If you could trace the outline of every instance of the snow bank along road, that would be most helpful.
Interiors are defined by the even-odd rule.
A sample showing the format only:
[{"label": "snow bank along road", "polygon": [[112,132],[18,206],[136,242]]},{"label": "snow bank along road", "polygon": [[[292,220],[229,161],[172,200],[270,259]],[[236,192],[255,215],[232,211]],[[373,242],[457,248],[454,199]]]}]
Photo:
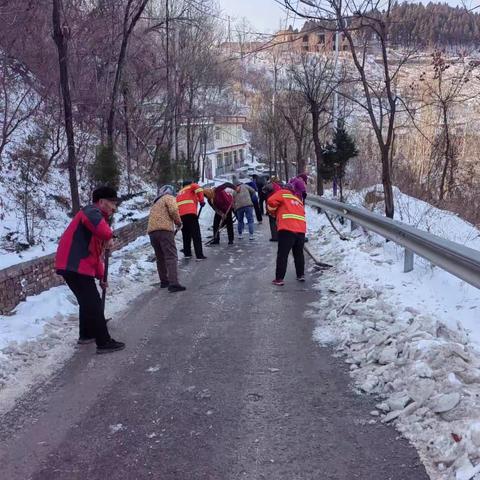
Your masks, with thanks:
[{"label": "snow bank along road", "polygon": [[144,294],[131,308],[123,325],[114,325],[113,335],[128,342],[126,351],[106,356],[95,356],[93,346],[82,347],[50,382],[32,392],[2,419],[0,430],[0,451],[1,479],[93,479],[232,480],[236,479],[297,480],[388,480],[419,480],[428,478],[414,450],[392,427],[372,422],[369,412],[374,408],[375,399],[355,395],[344,362],[332,356],[330,348],[319,348],[312,338],[313,320],[303,314],[320,293],[312,288],[312,282],[297,284],[291,266],[284,288],[271,286],[276,248],[262,232],[254,243],[244,239],[231,248],[224,244],[208,250],[209,259],[204,263],[183,262],[182,278],[189,289],[184,293],[172,295],[159,288]]}]

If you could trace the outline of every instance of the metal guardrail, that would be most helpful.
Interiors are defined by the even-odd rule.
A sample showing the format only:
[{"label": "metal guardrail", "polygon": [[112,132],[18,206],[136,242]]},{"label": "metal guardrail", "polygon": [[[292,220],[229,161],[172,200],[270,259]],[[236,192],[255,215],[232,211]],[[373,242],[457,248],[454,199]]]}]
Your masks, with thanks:
[{"label": "metal guardrail", "polygon": [[428,261],[480,289],[480,252],[460,244],[450,241],[395,220],[373,213],[361,208],[316,196],[310,195],[307,199],[307,204],[348,219],[352,224],[352,230],[358,225],[398,244],[405,247],[404,271],[408,272],[413,269],[414,259],[414,253]]}]

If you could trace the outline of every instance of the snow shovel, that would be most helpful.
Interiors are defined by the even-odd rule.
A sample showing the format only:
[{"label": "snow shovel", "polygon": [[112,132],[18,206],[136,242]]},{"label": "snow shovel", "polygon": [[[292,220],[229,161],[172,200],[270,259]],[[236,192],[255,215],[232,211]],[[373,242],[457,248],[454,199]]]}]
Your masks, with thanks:
[{"label": "snow shovel", "polygon": [[[219,238],[220,232],[224,231],[227,227],[227,225],[225,224],[220,224],[223,226],[219,227],[219,228],[214,236],[203,245],[207,246],[211,245],[214,241],[215,239]],[[236,221],[236,217],[234,217],[232,222],[234,225]]]}]

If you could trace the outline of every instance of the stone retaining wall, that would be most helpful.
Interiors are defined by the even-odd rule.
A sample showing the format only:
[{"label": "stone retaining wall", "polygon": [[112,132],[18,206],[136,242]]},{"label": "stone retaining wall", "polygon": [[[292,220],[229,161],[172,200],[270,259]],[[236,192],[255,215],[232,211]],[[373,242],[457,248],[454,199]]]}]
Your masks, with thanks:
[{"label": "stone retaining wall", "polygon": [[[28,296],[35,295],[63,283],[63,279],[55,273],[54,264],[55,254],[51,254],[36,259],[14,265],[0,271],[0,314],[7,314]],[[115,230],[117,238],[115,242],[115,250],[120,249],[140,236],[146,234],[148,216],[141,219],[134,221],[130,224]]]}]

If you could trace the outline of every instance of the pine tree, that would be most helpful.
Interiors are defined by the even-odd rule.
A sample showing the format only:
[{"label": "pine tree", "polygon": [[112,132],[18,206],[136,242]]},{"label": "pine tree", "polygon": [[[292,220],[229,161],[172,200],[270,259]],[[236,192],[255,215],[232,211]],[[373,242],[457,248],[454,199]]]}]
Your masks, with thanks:
[{"label": "pine tree", "polygon": [[324,160],[324,167],[321,172],[321,174],[324,180],[331,180],[338,181],[340,185],[340,192],[342,198],[342,181],[345,175],[346,167],[349,160],[359,154],[354,140],[348,133],[345,128],[344,120],[339,118],[332,143],[327,143],[323,150]]},{"label": "pine tree", "polygon": [[95,161],[92,167],[92,178],[97,185],[107,185],[118,190],[120,182],[120,173],[118,165],[118,161],[112,146],[100,145],[98,148]]},{"label": "pine tree", "polygon": [[156,170],[157,174],[157,185],[159,186],[167,184],[171,184],[175,179],[175,176],[172,165],[170,155],[168,148],[162,146],[158,146],[155,152],[155,157],[157,168]]}]

